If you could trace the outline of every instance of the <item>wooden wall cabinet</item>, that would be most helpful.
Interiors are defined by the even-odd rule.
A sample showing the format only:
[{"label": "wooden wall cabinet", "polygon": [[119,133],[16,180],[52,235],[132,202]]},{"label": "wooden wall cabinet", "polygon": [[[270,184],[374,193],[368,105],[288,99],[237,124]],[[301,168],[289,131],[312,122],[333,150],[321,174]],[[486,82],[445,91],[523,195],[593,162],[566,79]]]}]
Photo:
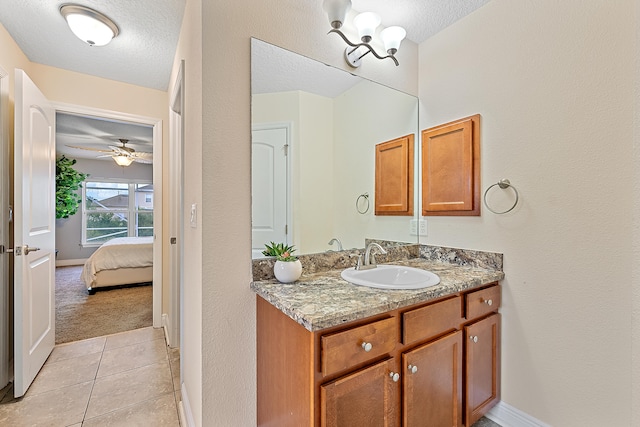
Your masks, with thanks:
[{"label": "wooden wall cabinet", "polygon": [[347,426],[416,427],[427,425],[459,427],[469,427],[499,401],[500,363],[500,316],[497,312],[500,302],[500,287],[496,282],[482,288],[399,309],[366,319],[315,332],[309,332],[261,297],[257,296],[258,425],[285,427],[343,427]]},{"label": "wooden wall cabinet", "polygon": [[400,215],[413,216],[414,189],[414,134],[381,143],[376,145],[375,184],[375,215]]},{"label": "wooden wall cabinet", "polygon": [[480,114],[465,118],[428,129],[422,131],[421,145],[422,149],[422,216],[459,216],[463,215],[474,216],[480,216]]}]

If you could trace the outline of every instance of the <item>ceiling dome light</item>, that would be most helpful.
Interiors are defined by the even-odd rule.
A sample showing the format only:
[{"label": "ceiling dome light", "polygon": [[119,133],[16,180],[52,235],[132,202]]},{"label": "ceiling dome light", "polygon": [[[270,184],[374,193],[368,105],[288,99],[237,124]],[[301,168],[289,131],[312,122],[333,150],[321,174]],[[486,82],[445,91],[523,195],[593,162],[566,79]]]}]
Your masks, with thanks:
[{"label": "ceiling dome light", "polygon": [[119,34],[119,30],[116,24],[106,16],[92,9],[83,6],[66,4],[60,7],[60,12],[67,22],[72,32],[80,39],[92,46],[103,46],[109,43],[115,37]]}]

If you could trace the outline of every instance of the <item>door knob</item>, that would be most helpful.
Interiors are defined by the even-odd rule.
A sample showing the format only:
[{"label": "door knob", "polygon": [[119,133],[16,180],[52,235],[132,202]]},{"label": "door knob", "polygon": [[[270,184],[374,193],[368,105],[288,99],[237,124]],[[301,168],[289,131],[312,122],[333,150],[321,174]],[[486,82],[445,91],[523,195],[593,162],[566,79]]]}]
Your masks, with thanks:
[{"label": "door knob", "polygon": [[41,249],[37,247],[30,247],[27,245],[25,245],[23,249],[25,256],[29,254],[31,252],[39,251]]}]

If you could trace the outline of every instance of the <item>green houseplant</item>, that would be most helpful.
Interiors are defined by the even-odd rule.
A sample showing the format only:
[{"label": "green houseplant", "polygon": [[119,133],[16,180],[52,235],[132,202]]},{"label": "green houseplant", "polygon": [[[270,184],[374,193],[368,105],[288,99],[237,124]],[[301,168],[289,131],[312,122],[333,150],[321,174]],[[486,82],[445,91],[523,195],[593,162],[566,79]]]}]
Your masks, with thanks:
[{"label": "green houseplant", "polygon": [[302,267],[301,263],[297,257],[292,254],[295,250],[294,245],[287,245],[283,243],[278,243],[270,242],[270,245],[265,245],[266,249],[262,252],[264,256],[276,256],[276,261],[274,265],[274,274],[277,280],[283,283],[290,283],[299,279],[302,272]]},{"label": "green houseplant", "polygon": [[68,159],[64,155],[56,160],[56,219],[67,218],[77,212],[81,201],[81,195],[76,191],[81,188],[81,184],[89,175],[77,171],[72,167],[76,164],[76,159]]}]

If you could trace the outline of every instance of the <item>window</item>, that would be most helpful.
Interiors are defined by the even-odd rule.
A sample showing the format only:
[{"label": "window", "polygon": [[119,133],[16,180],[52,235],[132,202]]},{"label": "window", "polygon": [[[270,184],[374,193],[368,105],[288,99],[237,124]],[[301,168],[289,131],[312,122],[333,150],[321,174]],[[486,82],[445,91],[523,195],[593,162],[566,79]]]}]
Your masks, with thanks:
[{"label": "window", "polygon": [[98,246],[114,237],[141,236],[153,236],[153,186],[149,183],[94,181],[86,181],[83,187],[83,219],[82,242],[83,246]]}]

